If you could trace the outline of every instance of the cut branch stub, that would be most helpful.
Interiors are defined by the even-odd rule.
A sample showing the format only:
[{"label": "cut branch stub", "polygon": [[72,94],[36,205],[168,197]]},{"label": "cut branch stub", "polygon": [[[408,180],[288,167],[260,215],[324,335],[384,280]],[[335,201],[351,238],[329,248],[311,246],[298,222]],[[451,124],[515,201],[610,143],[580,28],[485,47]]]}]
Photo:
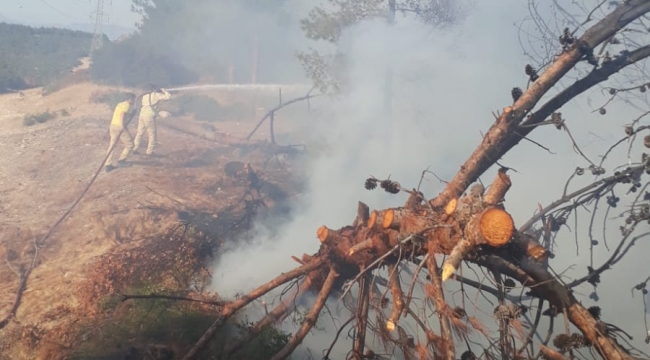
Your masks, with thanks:
[{"label": "cut branch stub", "polygon": [[401,209],[388,209],[384,214],[382,222],[382,226],[385,230],[390,228],[395,230],[399,230],[400,224],[405,210]]},{"label": "cut branch stub", "polygon": [[377,221],[377,212],[378,211],[374,210],[370,213],[369,218],[367,223],[367,227],[370,229],[372,229]]},{"label": "cut branch stub", "polygon": [[369,217],[368,224],[368,228],[371,229],[375,228],[377,225],[382,226],[383,226],[384,218],[386,211],[378,211],[374,210],[370,215]]},{"label": "cut branch stub", "polygon": [[360,201],[359,200],[358,205],[357,216],[353,224],[354,227],[364,225],[368,222],[369,218],[369,207],[364,203]]},{"label": "cut branch stub", "polygon": [[487,205],[496,205],[501,203],[512,184],[510,179],[508,175],[506,174],[504,169],[500,169],[497,174],[496,178],[488,189],[483,197],[483,202]]},{"label": "cut branch stub", "polygon": [[539,262],[545,261],[549,257],[549,253],[547,249],[546,249],[529,235],[524,234],[517,232],[512,240],[516,248],[520,251]]},{"label": "cut branch stub", "polygon": [[331,233],[334,232],[326,227],[328,226],[323,225],[317,229],[316,234],[321,243],[324,243],[331,236],[335,235]]},{"label": "cut branch stub", "polygon": [[352,256],[354,253],[367,249],[371,248],[373,246],[372,239],[367,239],[351,247],[348,253],[348,256]]},{"label": "cut branch stub", "polygon": [[445,281],[457,270],[462,260],[475,246],[485,244],[495,247],[500,247],[506,245],[512,237],[514,232],[514,222],[511,216],[503,209],[496,207],[491,207],[473,216],[470,220],[465,230],[465,236],[459,243],[455,245],[449,256],[444,263],[442,269],[442,280]]},{"label": "cut branch stub", "polygon": [[506,245],[512,237],[514,232],[514,222],[509,213],[502,209],[496,207],[492,207],[482,211],[482,212],[473,216],[467,226],[465,234],[467,238],[472,239],[472,242],[477,245],[486,244],[495,247],[500,247]]}]

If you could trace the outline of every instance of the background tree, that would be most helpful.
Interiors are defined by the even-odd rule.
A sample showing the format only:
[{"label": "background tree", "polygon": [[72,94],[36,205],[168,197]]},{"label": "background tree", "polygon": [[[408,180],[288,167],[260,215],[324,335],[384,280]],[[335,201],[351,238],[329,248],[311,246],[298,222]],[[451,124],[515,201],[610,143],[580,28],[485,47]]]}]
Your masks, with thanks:
[{"label": "background tree", "polygon": [[163,85],[182,84],[197,81],[228,83],[272,82],[298,73],[287,69],[286,62],[294,55],[290,21],[284,7],[284,0],[248,1],[221,0],[216,2],[204,0],[181,1],[161,0],[133,0],[133,10],[143,17],[136,34],[124,41],[105,46],[95,57],[92,72],[95,79],[105,81],[130,85],[152,82]]},{"label": "background tree", "polygon": [[80,64],[79,58],[84,57],[87,53],[92,35],[84,32],[53,28],[36,28],[20,25],[0,23],[0,48],[12,50],[0,52],[0,93],[13,90],[21,90],[26,88],[42,86],[61,77],[65,74],[69,73],[71,69]]},{"label": "background tree", "polygon": [[452,26],[465,18],[470,2],[446,0],[439,1],[435,0],[376,0],[333,0],[316,7],[308,13],[308,17],[302,20],[302,28],[307,38],[317,41],[324,41],[335,45],[334,54],[323,53],[312,48],[306,52],[302,52],[298,55],[302,65],[317,87],[324,93],[338,92],[345,83],[342,74],[341,67],[345,66],[345,44],[340,43],[342,34],[344,30],[364,20],[383,19],[390,23],[399,20],[398,15],[405,17],[411,17],[437,28],[444,28]]},{"label": "background tree", "polygon": [[[602,273],[620,264],[631,249],[649,234],[650,206],[647,176],[650,172],[650,158],[643,148],[650,148],[649,127],[640,121],[650,113],[645,105],[638,119],[624,125],[620,140],[604,151],[599,162],[585,157],[586,165],[573,170],[559,199],[541,205],[533,217],[516,229],[504,200],[512,182],[503,166],[487,189],[476,181],[536,128],[547,124],[565,132],[571,141],[570,123],[560,112],[561,107],[609,80],[605,88],[611,100],[594,108],[603,115],[616,99],[628,101],[626,94],[647,93],[648,78],[634,68],[642,69],[650,53],[644,17],[650,10],[649,0],[632,0],[611,4],[600,3],[587,9],[575,28],[558,29],[555,45],[550,45],[548,61],[539,66],[528,65],[524,70],[529,86],[512,89],[512,103],[501,110],[480,143],[439,195],[426,200],[422,193],[404,188],[394,180],[369,177],[364,186],[370,190],[381,188],[390,193],[409,193],[405,206],[372,212],[360,202],[358,215],[351,225],[332,230],[323,225],[316,231],[321,244],[319,252],[293,259],[302,265],[222,307],[221,315],[184,359],[195,358],[203,346],[228,318],[256,299],[291,282],[283,302],[269,312],[230,350],[234,353],[256,335],[259,328],[282,319],[296,309],[296,299],[308,301],[307,293],[317,294],[297,332],[273,359],[284,359],[295,350],[316,323],[329,296],[342,297],[352,314],[333,337],[334,343],[348,326],[353,326],[350,359],[376,358],[380,350],[367,346],[371,331],[383,340],[388,352],[398,348],[405,358],[453,359],[496,358],[508,359],[531,358],[558,359],[601,356],[606,359],[650,358],[630,344],[621,324],[611,324],[597,306],[587,307],[577,300],[576,287],[587,283],[597,289]],[[553,267],[554,238],[571,224],[569,220],[581,218],[588,209],[588,234],[581,243],[591,249],[614,242],[610,258],[603,263],[593,263],[582,271],[582,275],[569,280]],[[466,295],[469,287],[478,287],[480,296],[494,299],[493,313],[499,331],[492,333],[481,320],[469,315],[473,299]],[[452,280],[462,284],[463,306],[451,307],[441,282]],[[629,147],[629,163],[605,166],[609,154],[620,146]],[[616,239],[596,240],[593,233],[607,224],[617,225]],[[647,274],[634,274],[640,281],[632,291],[646,295]],[[579,177],[594,176],[594,181],[582,187],[573,187]],[[630,194],[630,203],[623,208],[619,194]],[[625,87],[608,85],[621,80],[632,84]],[[546,316],[548,329],[538,328]],[[408,330],[407,323],[415,324],[415,330]],[[575,142],[576,153],[583,154]],[[385,267],[389,275],[382,276]]]}]

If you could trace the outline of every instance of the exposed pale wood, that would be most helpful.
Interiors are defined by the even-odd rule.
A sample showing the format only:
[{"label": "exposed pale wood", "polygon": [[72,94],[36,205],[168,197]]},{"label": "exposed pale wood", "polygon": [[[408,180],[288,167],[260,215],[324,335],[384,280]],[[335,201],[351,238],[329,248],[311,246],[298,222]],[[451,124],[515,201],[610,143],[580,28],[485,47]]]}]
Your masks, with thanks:
[{"label": "exposed pale wood", "polygon": [[474,244],[487,244],[494,247],[499,247],[503,246],[509,242],[513,235],[515,230],[514,222],[509,213],[502,209],[497,207],[490,207],[473,216],[469,222],[466,229],[466,236],[469,237]]},{"label": "exposed pale wood", "polygon": [[375,210],[370,213],[369,218],[367,225],[368,228],[371,229],[374,227],[377,221],[378,214],[379,213]]},{"label": "exposed pale wood", "polygon": [[325,226],[324,225],[320,227],[319,227],[317,231],[317,236],[321,243],[325,242],[328,238],[330,234],[330,230]]},{"label": "exposed pale wood", "polygon": [[458,200],[456,198],[452,198],[447,204],[445,207],[445,212],[447,215],[451,215],[456,209],[458,204]]},{"label": "exposed pale wood", "polygon": [[399,230],[402,219],[407,210],[403,209],[388,209],[384,214],[382,224],[383,229],[392,229]]},{"label": "exposed pale wood", "polygon": [[511,216],[504,210],[496,207],[492,207],[486,209],[479,213],[472,216],[464,231],[465,237],[458,243],[454,247],[450,254],[443,264],[442,271],[442,281],[447,281],[457,269],[465,256],[470,253],[475,246],[485,244],[495,247],[503,246],[509,242],[512,237],[514,230],[514,223]]},{"label": "exposed pale wood", "polygon": [[393,306],[390,314],[388,318],[386,326],[389,331],[393,331],[396,327],[399,319],[403,311],[404,305],[404,296],[401,287],[399,279],[399,273],[397,270],[397,266],[392,264],[388,266],[388,270],[390,275],[389,280],[389,286],[390,286],[393,303]]}]

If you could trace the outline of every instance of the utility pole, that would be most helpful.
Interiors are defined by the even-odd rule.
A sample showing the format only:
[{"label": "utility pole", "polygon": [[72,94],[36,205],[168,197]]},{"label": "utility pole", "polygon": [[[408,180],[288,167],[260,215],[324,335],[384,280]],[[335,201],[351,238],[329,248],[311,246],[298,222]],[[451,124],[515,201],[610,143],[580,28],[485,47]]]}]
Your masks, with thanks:
[{"label": "utility pole", "polygon": [[102,28],[104,13],[104,0],[97,0],[97,7],[96,11],[94,31],[90,49],[90,56],[98,49],[102,47],[103,41],[103,35]]}]

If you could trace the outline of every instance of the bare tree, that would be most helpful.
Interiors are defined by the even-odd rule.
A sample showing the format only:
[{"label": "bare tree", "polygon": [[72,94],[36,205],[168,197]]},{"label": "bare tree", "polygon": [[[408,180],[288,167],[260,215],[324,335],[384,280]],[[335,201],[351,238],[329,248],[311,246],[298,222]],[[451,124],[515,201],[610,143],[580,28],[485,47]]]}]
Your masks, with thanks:
[{"label": "bare tree", "polygon": [[[399,349],[406,359],[530,359],[534,358],[555,359],[575,358],[581,351],[610,360],[649,358],[626,342],[627,334],[618,326],[604,322],[597,307],[586,308],[574,296],[573,289],[582,283],[599,284],[601,274],[620,262],[638,240],[647,236],[640,225],[650,222],[650,195],[645,175],[650,173],[650,155],[633,154],[631,144],[642,137],[644,146],[650,148],[649,126],[639,124],[649,109],[625,128],[625,135],[604,154],[600,163],[584,157],[590,165],[575,170],[569,178],[562,197],[544,206],[528,221],[517,229],[503,202],[511,184],[507,168],[501,167],[488,189],[475,181],[539,126],[552,125],[571,136],[567,123],[559,111],[565,104],[623,71],[639,66],[650,56],[646,23],[650,5],[649,0],[626,0],[604,9],[605,2],[585,11],[585,19],[571,23],[575,28],[558,28],[556,40],[549,34],[545,40],[558,42],[548,47],[548,60],[538,69],[530,64],[525,70],[530,82],[527,89],[512,89],[513,103],[503,108],[481,142],[440,194],[428,200],[420,191],[406,189],[394,180],[369,177],[364,186],[369,190],[380,188],[391,194],[408,193],[408,201],[401,207],[370,212],[368,206],[359,202],[357,217],[351,225],[335,230],[322,225],[316,232],[322,246],[316,254],[293,258],[301,265],[222,307],[220,316],[184,358],[195,359],[204,345],[228,319],[256,299],[291,282],[299,285],[288,292],[292,295],[266,314],[230,351],[234,352],[255,336],[263,326],[285,318],[296,309],[296,299],[305,299],[308,292],[317,294],[299,329],[284,348],[272,359],[284,359],[294,351],[313,327],[330,296],[340,297],[354,315],[340,327],[354,326],[349,359],[377,359],[379,351],[368,345],[368,332],[377,334],[385,346]],[[578,209],[590,207],[594,215],[603,209],[608,213],[618,206],[620,191],[636,194],[629,208],[624,211],[618,242],[609,260],[600,265],[592,264],[583,277],[566,282],[552,269],[553,239]],[[465,306],[451,307],[441,285],[449,279],[480,290],[480,295],[496,299],[493,315],[499,327],[496,334],[491,334],[480,320],[470,315]],[[630,162],[609,175],[602,165],[612,149],[623,144],[630,146]],[[648,80],[638,76],[629,80],[638,82],[625,87],[606,87],[613,101],[632,91],[646,92]],[[571,179],[589,172],[598,178],[593,183],[572,192],[567,191]],[[492,285],[458,273],[463,268],[472,270],[476,266],[490,276]],[[425,340],[415,341],[416,336],[403,325],[407,321],[414,322]],[[647,273],[633,290],[646,294]],[[549,328],[543,331],[539,328],[541,316],[549,316]],[[572,82],[566,77],[571,69],[578,69],[578,78]],[[615,39],[626,39],[623,49],[614,51]],[[517,286],[528,291],[517,296],[512,290]],[[555,318],[564,319],[565,326],[559,330]],[[480,344],[472,339],[476,333],[484,339]],[[590,247],[599,245],[590,234]],[[595,108],[604,114],[606,104]],[[534,317],[527,316],[528,309],[534,309]],[[413,296],[416,290],[424,296]]]},{"label": "bare tree", "polygon": [[[441,28],[452,26],[464,19],[467,14],[466,1],[443,0],[336,0],[327,2],[327,6],[316,6],[309,14],[307,18],[302,21],[302,27],[308,39],[338,44],[345,29],[364,20],[375,19],[385,19],[388,24],[395,23],[397,15],[413,17],[431,26]],[[336,54],[323,54],[313,49],[308,52],[299,53],[298,57],[306,72],[312,79],[322,93],[335,93],[341,91],[345,84],[341,69],[346,65],[346,55],[343,49],[337,47]],[[387,94],[391,91],[390,70],[387,76]]]}]

